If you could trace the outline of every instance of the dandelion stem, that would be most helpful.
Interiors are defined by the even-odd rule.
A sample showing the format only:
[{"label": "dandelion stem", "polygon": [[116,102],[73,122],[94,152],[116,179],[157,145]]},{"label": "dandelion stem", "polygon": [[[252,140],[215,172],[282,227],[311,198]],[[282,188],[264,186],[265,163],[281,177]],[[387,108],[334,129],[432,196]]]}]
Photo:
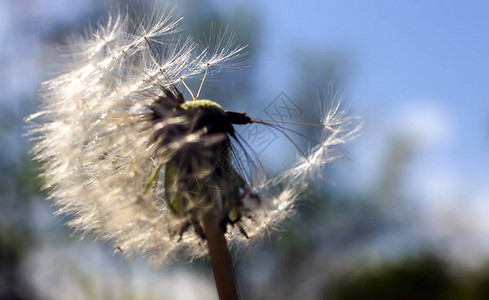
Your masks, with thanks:
[{"label": "dandelion stem", "polygon": [[219,298],[222,300],[237,300],[239,299],[237,287],[232,260],[229,251],[224,234],[219,223],[219,214],[217,210],[213,209],[204,215],[203,219],[204,231],[206,236],[210,259],[218,292]]}]

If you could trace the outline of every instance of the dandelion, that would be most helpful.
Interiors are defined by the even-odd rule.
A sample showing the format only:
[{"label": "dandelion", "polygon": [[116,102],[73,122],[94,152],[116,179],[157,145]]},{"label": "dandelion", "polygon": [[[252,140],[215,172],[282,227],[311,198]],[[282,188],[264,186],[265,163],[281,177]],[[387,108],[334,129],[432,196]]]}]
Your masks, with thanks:
[{"label": "dandelion", "polygon": [[[70,217],[68,223],[82,238],[89,236],[112,243],[117,250],[130,257],[139,254],[147,257],[152,265],[158,266],[170,261],[175,253],[183,253],[192,258],[201,257],[209,253],[220,297],[224,299],[238,299],[227,243],[247,243],[274,228],[284,219],[293,215],[296,200],[305,187],[308,173],[335,159],[333,148],[351,139],[359,129],[339,108],[339,103],[324,109],[323,124],[294,123],[300,125],[322,127],[323,133],[319,140],[304,137],[313,143],[308,154],[298,148],[301,157],[297,164],[276,178],[270,179],[236,133],[235,126],[258,123],[281,132],[295,144],[289,134],[301,134],[280,121],[253,118],[244,113],[227,111],[214,101],[200,99],[202,86],[208,73],[221,71],[239,61],[245,48],[234,46],[234,35],[225,27],[202,48],[183,33],[179,19],[172,18],[171,12],[158,17],[149,16],[137,24],[121,14],[109,17],[106,24],[95,28],[85,36],[74,38],[62,52],[68,71],[43,84],[41,111],[28,119],[31,123],[41,120],[29,130],[35,141],[33,150],[36,158],[43,162],[43,175],[50,197],[58,208],[57,213]],[[195,95],[186,84],[186,79],[201,76],[201,83]],[[179,88],[186,88],[193,98],[186,102]]]}]

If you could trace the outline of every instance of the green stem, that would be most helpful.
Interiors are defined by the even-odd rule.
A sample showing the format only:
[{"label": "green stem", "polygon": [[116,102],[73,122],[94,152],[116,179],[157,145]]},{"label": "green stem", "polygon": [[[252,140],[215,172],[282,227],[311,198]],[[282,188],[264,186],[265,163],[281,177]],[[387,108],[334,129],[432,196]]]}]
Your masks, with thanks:
[{"label": "green stem", "polygon": [[237,300],[239,299],[237,287],[232,260],[227,245],[224,233],[219,225],[220,216],[218,210],[213,209],[203,216],[203,224],[208,246],[211,263],[220,300]]}]

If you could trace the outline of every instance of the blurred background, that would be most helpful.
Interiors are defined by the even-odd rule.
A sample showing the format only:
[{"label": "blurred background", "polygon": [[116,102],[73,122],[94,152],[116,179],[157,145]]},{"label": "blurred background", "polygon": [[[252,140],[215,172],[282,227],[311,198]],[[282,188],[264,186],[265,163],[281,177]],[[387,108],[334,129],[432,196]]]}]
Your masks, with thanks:
[{"label": "blurred background", "polygon": [[[239,72],[223,73],[206,81],[202,95],[222,103],[224,107],[262,117],[275,116],[272,110],[283,104],[292,109],[291,120],[313,120],[319,98],[338,90],[350,112],[363,118],[364,128],[359,138],[341,149],[344,159],[326,169],[324,179],[313,182],[306,201],[301,202],[297,218],[287,223],[282,231],[248,249],[236,251],[237,276],[244,299],[489,299],[489,137],[489,3],[485,1],[338,1],[212,1],[185,0],[177,2],[177,12],[185,17],[184,23],[195,36],[208,34],[211,22],[231,25],[239,44],[248,44],[247,67]],[[125,7],[131,1],[61,0],[1,0],[0,8],[0,299],[218,299],[208,261],[182,262],[157,270],[149,268],[143,259],[125,261],[108,246],[88,240],[80,241],[63,225],[63,217],[55,216],[37,177],[38,164],[31,162],[23,118],[37,110],[39,83],[54,76],[57,48],[69,34],[83,33],[87,26],[105,18],[110,7]],[[260,159],[275,172],[285,169],[296,154],[287,139],[273,132],[262,132],[267,143],[256,144]],[[253,145],[254,137],[246,127],[241,133]],[[138,1],[136,6],[143,10],[152,6],[148,1]]]}]

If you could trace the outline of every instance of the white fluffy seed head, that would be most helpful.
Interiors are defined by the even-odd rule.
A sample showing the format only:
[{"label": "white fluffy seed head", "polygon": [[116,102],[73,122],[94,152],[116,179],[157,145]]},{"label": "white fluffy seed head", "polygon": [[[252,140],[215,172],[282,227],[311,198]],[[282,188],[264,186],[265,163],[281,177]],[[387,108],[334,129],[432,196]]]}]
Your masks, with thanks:
[{"label": "white fluffy seed head", "polygon": [[[222,28],[217,36],[211,36],[207,44],[201,47],[183,33],[179,21],[168,13],[144,18],[138,24],[121,14],[109,17],[104,25],[96,26],[84,36],[74,38],[60,53],[65,62],[61,69],[63,74],[43,84],[41,112],[28,118],[32,125],[30,132],[35,142],[33,149],[36,158],[44,163],[42,173],[49,196],[59,208],[57,213],[69,216],[68,225],[75,229],[81,237],[90,236],[106,241],[112,241],[117,249],[128,256],[145,255],[153,265],[165,264],[176,252],[188,254],[191,258],[206,255],[202,238],[190,231],[181,236],[175,235],[175,229],[187,221],[180,215],[176,215],[163,199],[165,192],[163,166],[171,156],[186,146],[196,147],[217,142],[198,132],[176,138],[162,150],[160,143],[164,137],[156,135],[164,128],[189,122],[185,118],[175,117],[162,118],[156,122],[148,118],[155,100],[180,80],[205,72],[207,67],[217,72],[234,60],[239,59],[244,47],[234,47],[234,37],[227,27]],[[307,184],[304,175],[336,158],[330,154],[332,147],[350,140],[357,132],[359,127],[350,128],[350,120],[338,108],[338,103],[330,108],[324,107],[324,132],[321,142],[293,168],[272,181],[263,177],[245,178],[251,191],[260,194],[260,202],[247,195],[242,200],[242,210],[247,212],[239,224],[252,239],[264,234],[294,213],[294,203]],[[235,225],[227,235],[228,241],[241,243],[248,240]]]}]

